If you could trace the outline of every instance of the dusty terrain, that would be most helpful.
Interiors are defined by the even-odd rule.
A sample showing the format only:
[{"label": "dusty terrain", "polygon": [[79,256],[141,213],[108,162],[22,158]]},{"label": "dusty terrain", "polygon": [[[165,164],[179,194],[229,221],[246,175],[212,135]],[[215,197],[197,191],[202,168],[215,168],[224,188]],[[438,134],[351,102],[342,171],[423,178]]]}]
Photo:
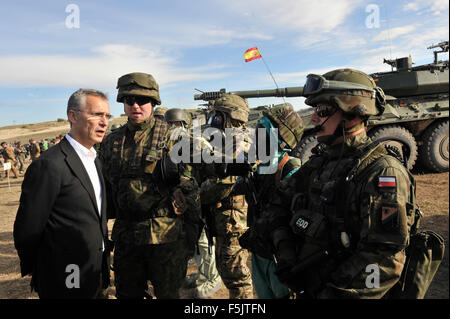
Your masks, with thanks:
[{"label": "dusty terrain", "polygon": [[[449,264],[448,249],[449,227],[449,173],[433,174],[427,174],[415,173],[417,184],[417,199],[420,206],[425,215],[422,221],[422,228],[434,230],[439,233],[445,238],[446,248],[444,259],[428,291],[426,298],[437,299],[449,299]],[[9,185],[7,179],[0,180],[0,299],[17,299],[38,298],[37,294],[30,292],[29,277],[21,278],[18,257],[14,247],[12,231],[20,197],[21,185],[23,177],[16,179],[10,179]],[[211,298],[218,299],[228,299],[228,290],[223,287]],[[182,298],[193,298],[193,289],[181,289]],[[196,263],[190,263],[188,274],[196,271]],[[109,298],[114,298],[114,286],[108,289]],[[112,229],[112,220],[108,224]]]},{"label": "dusty terrain", "polygon": [[[19,141],[23,144],[28,143],[30,138],[34,138],[36,141],[40,141],[41,139],[46,138],[50,140],[61,134],[63,135],[70,130],[70,126],[67,120],[60,119],[59,121],[54,121],[44,122],[33,124],[27,124],[8,126],[0,127],[0,140],[1,142],[5,141],[9,143]],[[120,117],[115,117],[109,122],[109,126],[116,124],[121,124],[125,123],[127,119],[124,115]]]}]

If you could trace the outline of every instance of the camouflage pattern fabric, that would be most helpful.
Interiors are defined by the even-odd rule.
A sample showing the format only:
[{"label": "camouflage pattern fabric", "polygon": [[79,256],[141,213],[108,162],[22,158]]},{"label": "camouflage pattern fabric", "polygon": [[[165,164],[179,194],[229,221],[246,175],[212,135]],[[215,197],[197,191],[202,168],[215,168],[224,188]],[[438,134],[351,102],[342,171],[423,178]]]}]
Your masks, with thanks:
[{"label": "camouflage pattern fabric", "polygon": [[5,161],[13,163],[15,162],[15,156],[13,148],[9,147],[8,147],[2,151],[3,157],[5,160]]},{"label": "camouflage pattern fabric", "polygon": [[[397,159],[388,155],[385,149],[380,145],[372,149],[370,139],[364,133],[349,139],[343,144],[332,145],[313,157],[291,178],[281,184],[264,213],[267,222],[265,231],[268,233],[278,259],[278,273],[280,280],[296,291],[305,290],[304,296],[311,298],[381,298],[397,283],[400,278],[405,262],[405,249],[409,243],[409,232],[414,222],[415,184],[413,177]],[[379,285],[369,286],[366,281],[373,272],[367,270],[369,266],[379,269]],[[371,149],[361,160],[360,165],[355,165],[355,160],[367,148]],[[342,177],[353,176],[350,183],[341,185]],[[322,223],[326,219],[330,223]]]},{"label": "camouflage pattern fabric", "polygon": [[115,243],[114,260],[114,269],[117,297],[121,299],[129,298],[144,298],[147,287],[147,279],[151,281],[155,294],[158,299],[179,299],[178,289],[186,274],[187,268],[187,263],[185,255],[181,253],[185,248],[185,240],[181,239],[174,242],[156,245],[146,245],[136,246],[120,241]]},{"label": "camouflage pattern fabric", "polygon": [[129,95],[144,96],[148,96],[154,100],[154,105],[160,105],[161,101],[159,93],[159,86],[153,76],[149,74],[137,72],[132,73],[128,74],[122,76],[118,79],[117,88],[118,89],[117,102],[122,102],[123,97]]},{"label": "camouflage pattern fabric", "polygon": [[[15,167],[15,156],[13,148],[9,147],[5,148],[7,149],[2,150],[2,154],[5,161],[5,163],[9,163],[11,164],[11,168],[10,170],[14,175],[17,179],[17,171]],[[8,172],[5,173],[8,174]]]},{"label": "camouflage pattern fabric", "polygon": [[[167,131],[167,124],[151,116],[146,122],[139,123],[129,120],[127,124],[112,132],[101,144],[99,156],[102,161],[108,199],[108,218],[116,218],[111,237],[115,243],[114,258],[117,297],[122,298],[143,298],[147,285],[147,280],[152,280],[157,298],[177,298],[179,288],[186,273],[189,247],[187,239],[187,220],[197,218],[199,207],[193,204],[199,202],[199,189],[189,170],[183,166],[179,167],[180,182],[172,185],[163,181],[159,164],[163,155]],[[173,209],[174,193],[184,194],[187,206],[182,209],[183,214],[177,215]]]},{"label": "camouflage pattern fabric", "polygon": [[248,206],[244,195],[232,195],[233,187],[236,181],[236,177],[232,176],[222,179],[211,177],[201,184],[201,191],[200,196],[203,205],[212,205],[212,212],[214,215],[216,234],[216,264],[220,275],[229,292],[231,299],[240,299],[244,298],[248,299],[253,297],[253,290],[250,271],[247,265],[247,260],[249,255],[248,251],[240,246],[239,238],[247,229],[246,223]]}]

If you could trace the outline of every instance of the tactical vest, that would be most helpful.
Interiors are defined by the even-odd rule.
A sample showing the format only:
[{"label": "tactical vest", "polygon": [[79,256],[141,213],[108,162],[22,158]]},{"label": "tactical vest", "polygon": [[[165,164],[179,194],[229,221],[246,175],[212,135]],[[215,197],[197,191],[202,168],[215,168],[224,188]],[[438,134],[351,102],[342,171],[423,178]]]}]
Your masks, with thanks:
[{"label": "tactical vest", "polygon": [[[387,156],[394,156],[383,145],[372,143],[363,148],[355,150],[352,154],[346,154],[340,158],[330,158],[326,156],[313,156],[302,168],[304,176],[309,176],[309,183],[302,183],[310,189],[305,189],[295,195],[291,205],[293,216],[290,224],[293,231],[303,239],[300,257],[301,263],[295,266],[293,272],[298,273],[319,263],[326,263],[326,260],[335,260],[344,259],[349,256],[359,240],[360,223],[358,214],[353,214],[349,212],[357,212],[360,203],[350,201],[354,199],[359,200],[359,185],[363,185],[377,160]],[[414,183],[411,183],[410,198],[406,200],[411,204],[407,208],[408,217],[414,215],[415,223],[411,230],[415,231],[420,216],[416,210]],[[334,166],[330,167],[331,162]]]},{"label": "tactical vest", "polygon": [[[129,129],[127,125],[123,126],[111,135],[108,143],[113,146],[110,152],[110,158],[107,158],[108,174],[116,197],[115,200],[118,206],[116,211],[118,219],[122,219],[135,221],[139,221],[158,216],[166,216],[170,213],[165,209],[157,209],[161,206],[169,207],[169,205],[160,205],[160,202],[169,196],[168,190],[162,181],[161,172],[158,165],[163,156],[166,137],[167,125],[163,120],[155,118],[154,125],[147,129],[133,131]],[[135,194],[139,194],[139,196],[132,196]]]}]

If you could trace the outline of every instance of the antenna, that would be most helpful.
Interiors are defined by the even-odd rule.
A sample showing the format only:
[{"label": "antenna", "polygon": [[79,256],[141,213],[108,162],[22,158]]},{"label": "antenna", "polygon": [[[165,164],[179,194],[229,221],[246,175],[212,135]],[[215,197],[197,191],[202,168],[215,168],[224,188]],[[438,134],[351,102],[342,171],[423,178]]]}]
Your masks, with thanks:
[{"label": "antenna", "polygon": [[[273,75],[264,59],[262,55],[259,51],[257,47],[253,47],[253,48],[247,50],[244,54],[245,62],[248,62],[257,59],[261,58],[267,69],[271,77],[274,82],[277,89],[279,89],[278,85]],[[286,102],[284,98],[284,97],[282,97],[284,102],[285,104]]]},{"label": "antenna", "polygon": [[[388,4],[386,3],[383,7],[385,13],[387,26],[387,33],[389,49],[389,55],[391,61],[392,59],[392,41],[390,36],[390,32],[389,17],[387,13],[386,7],[384,7]],[[391,70],[392,72],[394,68],[392,64],[391,66]]]}]

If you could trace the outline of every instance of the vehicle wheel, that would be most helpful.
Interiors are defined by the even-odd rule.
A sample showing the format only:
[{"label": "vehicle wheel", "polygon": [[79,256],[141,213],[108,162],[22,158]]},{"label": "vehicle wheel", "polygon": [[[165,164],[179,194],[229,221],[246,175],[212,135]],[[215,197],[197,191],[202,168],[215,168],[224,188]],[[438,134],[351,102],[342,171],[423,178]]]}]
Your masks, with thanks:
[{"label": "vehicle wheel", "polygon": [[311,150],[317,145],[317,138],[315,135],[311,135],[301,140],[296,150],[297,151],[295,156],[299,158],[303,164],[310,158],[312,154]]},{"label": "vehicle wheel", "polygon": [[449,170],[449,120],[438,122],[433,124],[425,130],[422,139],[422,144],[420,148],[420,158],[423,165],[428,169],[434,172],[444,172]]},{"label": "vehicle wheel", "polygon": [[400,126],[390,125],[372,129],[368,134],[373,141],[378,141],[383,144],[387,144],[391,146],[395,147],[399,150],[401,154],[406,160],[408,169],[411,170],[416,162],[418,153],[418,149],[416,141],[413,135],[406,129]]}]

